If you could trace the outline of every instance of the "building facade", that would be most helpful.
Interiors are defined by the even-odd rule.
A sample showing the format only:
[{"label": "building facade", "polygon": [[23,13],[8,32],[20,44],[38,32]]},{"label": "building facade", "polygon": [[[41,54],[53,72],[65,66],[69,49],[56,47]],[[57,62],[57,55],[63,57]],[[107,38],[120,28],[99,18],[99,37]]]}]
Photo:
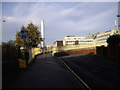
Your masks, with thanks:
[{"label": "building facade", "polygon": [[55,49],[58,47],[62,49],[60,50],[69,50],[73,49],[88,48],[92,48],[98,46],[107,46],[107,38],[112,35],[116,34],[120,34],[120,30],[111,30],[104,32],[100,32],[96,34],[92,34],[87,37],[77,37],[72,35],[65,37],[64,36],[64,40],[58,40],[54,42],[54,45],[52,45],[52,48],[54,51],[58,49]]},{"label": "building facade", "polygon": [[63,40],[57,40],[56,42],[55,40],[53,47],[59,47],[63,46]]},{"label": "building facade", "polygon": [[72,35],[70,36],[64,37],[64,46],[67,45],[90,45],[94,43],[93,41],[93,37],[88,36],[90,37],[77,37]]},{"label": "building facade", "polygon": [[70,36],[64,37],[63,43],[64,47],[66,45],[90,45],[103,46],[101,45],[107,46],[107,38],[112,35],[116,34],[120,34],[120,30],[111,30],[104,32],[100,32],[96,34],[91,34],[87,37],[77,37],[72,35]]},{"label": "building facade", "polygon": [[104,32],[100,32],[96,34],[96,39],[95,37],[94,41],[97,47],[98,46],[103,46],[101,45],[107,46],[107,38],[112,35],[116,34],[120,34],[120,30],[111,30]]}]

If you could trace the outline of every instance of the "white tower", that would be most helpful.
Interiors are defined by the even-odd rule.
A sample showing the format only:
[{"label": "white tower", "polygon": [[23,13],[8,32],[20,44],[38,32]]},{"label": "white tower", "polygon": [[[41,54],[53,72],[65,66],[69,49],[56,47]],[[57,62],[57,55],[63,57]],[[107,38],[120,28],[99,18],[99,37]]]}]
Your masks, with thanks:
[{"label": "white tower", "polygon": [[45,40],[44,35],[44,22],[45,21],[41,20],[41,39],[42,37],[41,45],[42,49],[44,46],[44,38]]}]

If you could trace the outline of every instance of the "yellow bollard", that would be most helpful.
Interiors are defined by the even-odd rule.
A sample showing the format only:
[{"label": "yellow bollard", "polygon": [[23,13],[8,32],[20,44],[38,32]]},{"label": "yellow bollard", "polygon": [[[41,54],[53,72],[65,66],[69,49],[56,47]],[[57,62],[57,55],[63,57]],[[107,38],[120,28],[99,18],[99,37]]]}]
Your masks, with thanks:
[{"label": "yellow bollard", "polygon": [[26,68],[26,64],[25,60],[19,59],[19,68],[25,69]]}]

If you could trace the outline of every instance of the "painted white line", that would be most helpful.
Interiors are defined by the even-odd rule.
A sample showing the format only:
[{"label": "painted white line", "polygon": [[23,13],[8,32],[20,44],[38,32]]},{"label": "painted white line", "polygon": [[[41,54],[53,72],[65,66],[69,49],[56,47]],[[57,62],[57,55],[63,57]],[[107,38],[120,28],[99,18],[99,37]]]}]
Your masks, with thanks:
[{"label": "painted white line", "polygon": [[62,60],[61,59],[59,56],[60,61],[67,67],[76,78],[84,84],[82,85],[86,85],[84,86],[90,90],[93,90],[80,78],[68,65]]}]

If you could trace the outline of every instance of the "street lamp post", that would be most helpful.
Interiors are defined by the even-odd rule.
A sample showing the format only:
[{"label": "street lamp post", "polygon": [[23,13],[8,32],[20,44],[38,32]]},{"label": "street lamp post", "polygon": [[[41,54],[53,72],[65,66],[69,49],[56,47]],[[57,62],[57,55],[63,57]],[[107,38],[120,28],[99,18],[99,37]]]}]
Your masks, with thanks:
[{"label": "street lamp post", "polygon": [[120,0],[118,3],[118,16],[117,14],[118,20],[118,30],[120,30]]}]

